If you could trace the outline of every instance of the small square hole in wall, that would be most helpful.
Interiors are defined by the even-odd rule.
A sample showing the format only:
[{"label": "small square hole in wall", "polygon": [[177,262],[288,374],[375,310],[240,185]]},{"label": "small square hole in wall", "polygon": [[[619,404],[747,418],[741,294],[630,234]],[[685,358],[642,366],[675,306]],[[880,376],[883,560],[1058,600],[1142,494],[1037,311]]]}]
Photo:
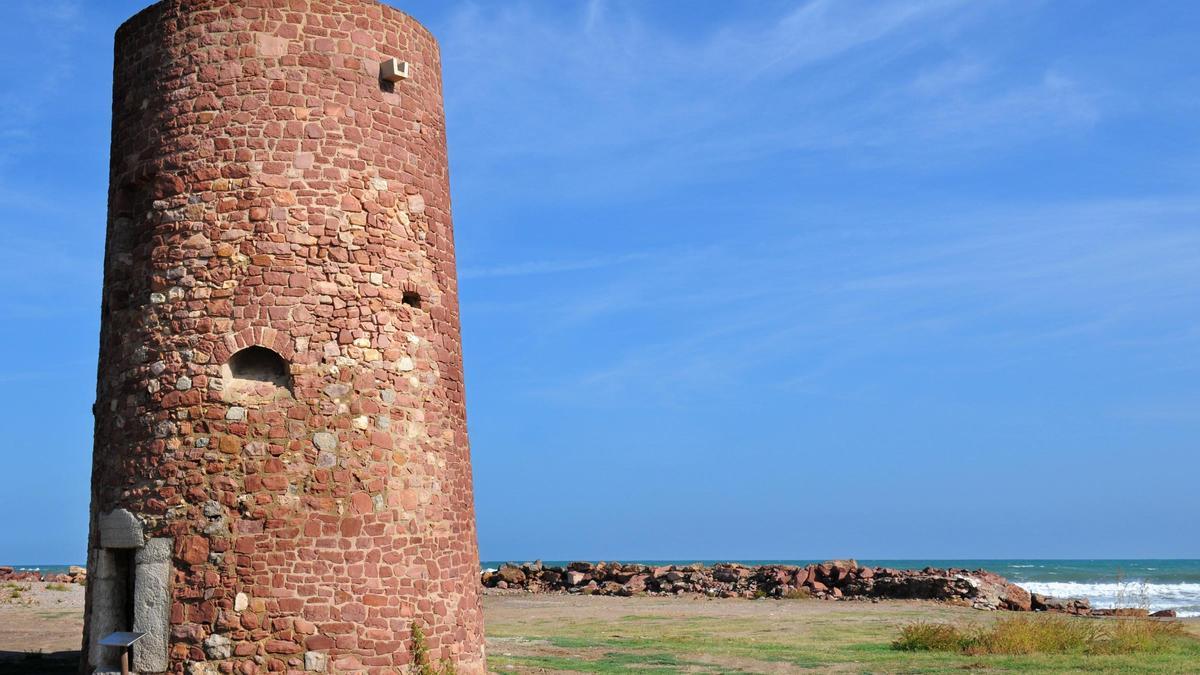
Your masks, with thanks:
[{"label": "small square hole in wall", "polygon": [[415,291],[403,291],[402,303],[411,307],[420,309],[421,305],[421,299],[420,294]]}]

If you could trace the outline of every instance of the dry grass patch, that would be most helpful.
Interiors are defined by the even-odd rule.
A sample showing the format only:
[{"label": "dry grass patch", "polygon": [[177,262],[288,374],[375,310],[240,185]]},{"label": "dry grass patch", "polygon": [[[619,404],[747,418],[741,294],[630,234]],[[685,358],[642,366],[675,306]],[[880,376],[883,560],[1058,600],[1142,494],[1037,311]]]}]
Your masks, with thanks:
[{"label": "dry grass patch", "polygon": [[968,634],[963,630],[953,624],[925,622],[914,622],[901,627],[900,635],[892,644],[892,648],[903,651],[964,651],[968,643]]},{"label": "dry grass patch", "polygon": [[989,625],[964,628],[950,624],[917,622],[902,627],[900,635],[892,644],[893,649],[905,651],[926,651],[959,652],[970,655],[1022,655],[1079,653],[1111,655],[1160,652],[1169,649],[1174,640],[1184,635],[1183,625],[1178,622],[1136,618],[1101,621],[1060,616],[1040,617],[1022,617],[1000,619]]},{"label": "dry grass patch", "polygon": [[1116,654],[1144,653],[1161,651],[1174,639],[1184,637],[1186,632],[1181,622],[1140,618],[1116,620],[1114,629],[1110,631],[1109,641],[1101,646],[1105,649],[1099,653]]}]

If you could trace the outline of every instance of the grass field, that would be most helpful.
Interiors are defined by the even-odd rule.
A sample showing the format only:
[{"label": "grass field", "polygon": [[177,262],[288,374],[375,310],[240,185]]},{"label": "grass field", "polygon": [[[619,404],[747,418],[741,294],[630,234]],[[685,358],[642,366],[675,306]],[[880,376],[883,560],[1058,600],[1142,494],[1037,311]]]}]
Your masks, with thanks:
[{"label": "grass field", "polygon": [[915,602],[862,603],[858,602],[713,600],[684,598],[625,598],[515,595],[485,598],[490,669],[499,672],[673,673],[678,672],[715,673],[738,672],[772,673],[800,671],[938,673],[973,671],[1072,672],[1200,672],[1200,623],[1186,621],[1184,635],[1171,640],[1159,653],[1111,656],[1076,653],[1027,656],[988,655],[972,656],[959,653],[897,651],[891,645],[904,625],[915,621],[946,622],[967,626],[993,621],[1011,613],[987,612]]}]

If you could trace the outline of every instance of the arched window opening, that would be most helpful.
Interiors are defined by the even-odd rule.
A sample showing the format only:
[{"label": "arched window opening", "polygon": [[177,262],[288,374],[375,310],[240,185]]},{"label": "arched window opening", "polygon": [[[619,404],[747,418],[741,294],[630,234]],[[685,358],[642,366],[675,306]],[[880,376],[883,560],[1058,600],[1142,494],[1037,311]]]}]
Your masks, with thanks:
[{"label": "arched window opening", "polygon": [[272,400],[281,395],[292,395],[292,379],[289,364],[281,355],[270,349],[255,345],[240,350],[231,356],[222,370],[226,393],[229,398],[265,401]]},{"label": "arched window opening", "polygon": [[280,355],[269,349],[259,346],[251,346],[237,352],[228,360],[232,378],[270,383],[280,386],[289,386],[290,375],[288,365]]}]

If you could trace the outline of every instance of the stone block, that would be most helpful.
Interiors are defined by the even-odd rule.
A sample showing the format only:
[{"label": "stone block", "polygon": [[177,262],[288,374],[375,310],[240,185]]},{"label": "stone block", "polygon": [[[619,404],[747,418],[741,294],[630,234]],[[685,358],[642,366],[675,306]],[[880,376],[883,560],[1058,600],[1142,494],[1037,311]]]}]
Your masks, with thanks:
[{"label": "stone block", "polygon": [[135,566],[133,596],[134,620],[133,631],[145,633],[133,653],[132,669],[144,673],[156,673],[166,671],[169,665],[168,657],[171,563],[173,544],[171,538],[153,538],[148,540],[145,547],[137,550],[134,559]]},{"label": "stone block", "polygon": [[102,548],[117,549],[129,549],[142,547],[145,542],[142,524],[139,519],[126,509],[117,509],[100,516],[99,522],[100,536],[100,544]]}]

